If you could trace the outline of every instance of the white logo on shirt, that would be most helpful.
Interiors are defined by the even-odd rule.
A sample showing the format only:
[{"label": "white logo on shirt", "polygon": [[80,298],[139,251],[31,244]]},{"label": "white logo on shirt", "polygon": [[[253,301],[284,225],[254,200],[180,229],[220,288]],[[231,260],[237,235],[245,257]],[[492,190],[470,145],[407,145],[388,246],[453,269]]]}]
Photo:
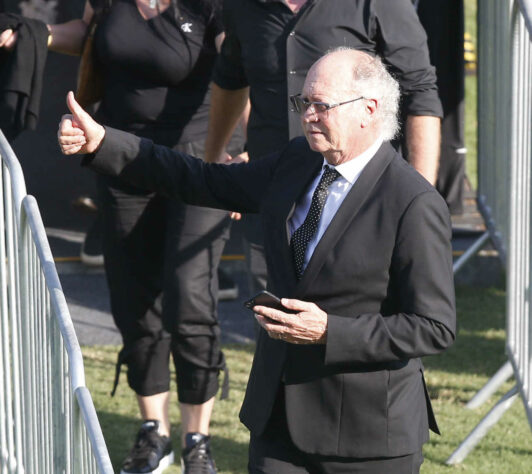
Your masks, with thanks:
[{"label": "white logo on shirt", "polygon": [[192,23],[187,22],[187,23],[182,24],[181,27],[182,31],[186,33],[191,33],[192,31],[191,26],[192,28]]}]

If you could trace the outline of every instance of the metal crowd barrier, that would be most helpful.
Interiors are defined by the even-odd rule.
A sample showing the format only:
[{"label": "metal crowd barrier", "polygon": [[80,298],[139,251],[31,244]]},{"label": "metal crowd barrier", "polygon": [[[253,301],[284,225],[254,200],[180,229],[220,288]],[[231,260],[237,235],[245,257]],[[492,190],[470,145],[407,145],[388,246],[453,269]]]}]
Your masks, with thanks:
[{"label": "metal crowd barrier", "polygon": [[532,216],[531,212],[532,186],[532,0],[484,0],[478,4],[479,57],[478,84],[479,153],[478,158],[479,185],[477,203],[486,223],[487,231],[477,242],[477,251],[490,237],[507,270],[506,323],[507,328],[506,351],[509,359],[468,404],[467,408],[475,408],[484,402],[507,380],[513,375],[516,381],[515,386],[503,396],[447,460],[448,464],[460,463],[521,394],[529,422],[532,428],[532,309],[530,305],[532,273]]},{"label": "metal crowd barrier", "polygon": [[6,139],[0,130],[0,152],[2,164],[0,168],[0,457],[0,473],[51,473],[113,473],[112,466],[92,400],[85,383],[82,355],[58,276],[35,198],[27,195],[21,167]]}]

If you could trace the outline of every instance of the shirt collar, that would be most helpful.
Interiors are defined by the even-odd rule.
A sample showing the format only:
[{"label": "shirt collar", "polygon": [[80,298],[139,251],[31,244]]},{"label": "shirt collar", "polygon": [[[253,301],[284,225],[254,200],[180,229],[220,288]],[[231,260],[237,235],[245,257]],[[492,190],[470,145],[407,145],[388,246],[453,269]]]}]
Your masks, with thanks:
[{"label": "shirt collar", "polygon": [[323,166],[330,166],[337,170],[351,185],[355,181],[362,172],[365,167],[373,157],[383,143],[383,139],[380,136],[372,145],[363,152],[352,159],[339,165],[335,166],[331,165],[324,159]]}]

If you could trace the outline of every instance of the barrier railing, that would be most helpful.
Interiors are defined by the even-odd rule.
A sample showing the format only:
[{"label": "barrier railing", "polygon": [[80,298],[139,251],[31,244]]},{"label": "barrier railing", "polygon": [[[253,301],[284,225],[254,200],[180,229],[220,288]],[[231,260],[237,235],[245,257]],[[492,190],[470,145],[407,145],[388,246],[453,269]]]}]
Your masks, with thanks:
[{"label": "barrier railing", "polygon": [[113,473],[112,466],[90,394],[85,385],[84,367],[80,348],[56,270],[36,201],[32,196],[27,196],[21,166],[0,130],[1,177],[0,212],[0,413],[0,473]]},{"label": "barrier railing", "polygon": [[490,238],[499,253],[507,272],[507,296],[506,315],[507,329],[506,350],[509,360],[475,396],[468,404],[467,408],[475,408],[484,402],[507,380],[513,375],[517,384],[503,396],[447,460],[448,465],[461,462],[521,394],[529,422],[532,428],[532,309],[530,305],[532,272],[532,217],[531,213],[532,181],[532,0],[485,0],[478,3],[479,59],[478,80],[479,154],[479,185],[477,201],[489,231],[477,241],[477,250]]},{"label": "barrier railing", "polygon": [[531,237],[532,233],[531,201],[532,197],[532,1],[519,1],[519,7],[515,3],[512,15],[512,63],[513,75],[512,88],[511,191],[509,250],[507,267],[508,271],[507,310],[507,353],[513,366],[518,388],[525,403],[525,410],[532,427],[532,309],[530,305],[532,269]]}]

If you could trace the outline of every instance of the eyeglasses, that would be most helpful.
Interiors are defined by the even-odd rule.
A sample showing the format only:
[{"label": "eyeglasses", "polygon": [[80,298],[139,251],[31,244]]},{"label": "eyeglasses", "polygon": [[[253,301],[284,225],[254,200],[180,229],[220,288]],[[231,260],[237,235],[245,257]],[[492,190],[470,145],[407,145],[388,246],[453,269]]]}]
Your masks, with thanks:
[{"label": "eyeglasses", "polygon": [[323,113],[331,109],[339,106],[357,101],[366,98],[362,96],[355,99],[350,100],[338,103],[329,104],[324,102],[314,101],[309,101],[301,96],[301,93],[296,95],[290,96],[290,101],[293,107],[295,112],[302,114],[311,106],[313,106],[316,113]]}]

